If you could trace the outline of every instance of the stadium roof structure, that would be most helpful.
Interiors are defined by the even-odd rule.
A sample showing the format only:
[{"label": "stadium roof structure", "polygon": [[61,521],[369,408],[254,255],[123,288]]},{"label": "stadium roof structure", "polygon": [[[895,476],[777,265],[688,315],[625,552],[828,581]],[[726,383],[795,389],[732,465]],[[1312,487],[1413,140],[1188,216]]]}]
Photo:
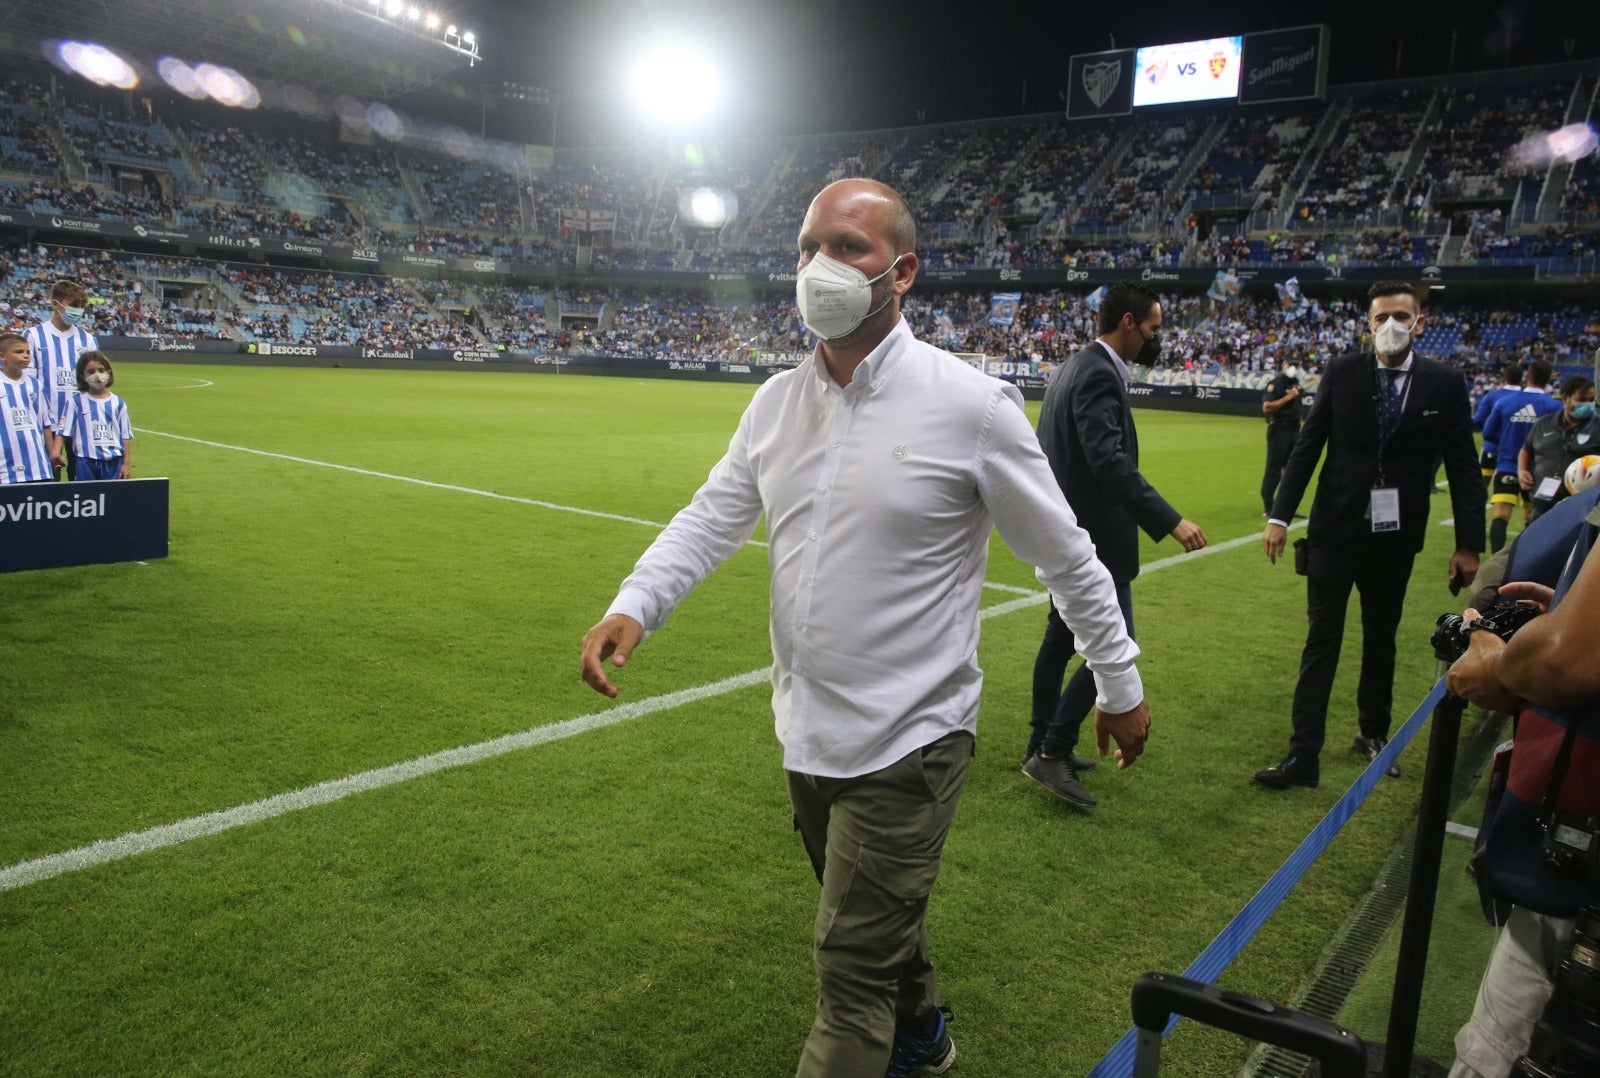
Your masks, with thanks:
[{"label": "stadium roof structure", "polygon": [[328,94],[347,93],[366,99],[388,99],[427,88],[469,67],[469,57],[443,43],[442,37],[381,18],[360,6],[336,0],[0,0],[0,41],[7,52],[36,55],[52,39],[92,41],[126,53],[128,59],[149,69],[160,56],[173,55],[190,63],[207,62],[232,67],[251,80],[266,80]]}]

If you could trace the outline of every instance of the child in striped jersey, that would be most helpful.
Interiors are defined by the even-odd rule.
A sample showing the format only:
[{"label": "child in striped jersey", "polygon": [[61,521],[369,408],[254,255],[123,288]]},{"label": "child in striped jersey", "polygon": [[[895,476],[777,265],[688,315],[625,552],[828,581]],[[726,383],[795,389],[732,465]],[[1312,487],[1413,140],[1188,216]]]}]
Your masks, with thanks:
[{"label": "child in striped jersey", "polygon": [[54,481],[54,469],[62,466],[60,443],[51,427],[51,415],[48,402],[37,380],[25,377],[32,359],[27,340],[19,333],[0,333],[0,484]]},{"label": "child in striped jersey", "polygon": [[75,481],[125,479],[131,474],[129,444],[133,437],[127,409],[123,401],[109,390],[115,378],[108,357],[95,349],[79,354],[75,371],[78,391],[68,395],[57,418],[57,427],[70,442],[75,459],[72,474]]}]

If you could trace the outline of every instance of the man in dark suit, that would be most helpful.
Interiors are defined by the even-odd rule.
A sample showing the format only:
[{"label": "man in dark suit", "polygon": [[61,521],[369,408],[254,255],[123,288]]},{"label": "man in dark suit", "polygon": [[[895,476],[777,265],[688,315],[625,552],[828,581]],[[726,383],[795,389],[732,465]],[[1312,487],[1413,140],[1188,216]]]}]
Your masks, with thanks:
[{"label": "man in dark suit", "polygon": [[1386,745],[1390,723],[1397,630],[1415,555],[1424,545],[1435,458],[1444,458],[1453,510],[1456,549],[1448,564],[1449,581],[1460,586],[1471,582],[1483,548],[1485,491],[1475,458],[1469,397],[1462,373],[1413,352],[1412,343],[1422,332],[1424,315],[1411,285],[1381,281],[1369,291],[1369,322],[1376,351],[1344,355],[1329,363],[1283,476],[1262,538],[1265,551],[1274,564],[1284,550],[1288,523],[1300,503],[1320,456],[1328,448],[1310,514],[1306,573],[1309,628],[1294,696],[1289,753],[1277,764],[1254,773],[1254,781],[1270,788],[1317,785],[1329,700],[1340,653],[1349,594],[1353,585],[1360,594],[1363,652],[1357,697],[1360,732],[1351,748],[1371,760]]},{"label": "man in dark suit", "polygon": [[[1139,573],[1138,528],[1142,527],[1155,541],[1171,533],[1187,551],[1198,550],[1208,542],[1203,530],[1173,509],[1138,471],[1138,441],[1127,396],[1128,362],[1152,364],[1159,358],[1162,312],[1158,296],[1144,285],[1130,282],[1113,285],[1105,294],[1099,312],[1100,337],[1055,370],[1045,396],[1038,426],[1039,439],[1056,479],[1079,522],[1092,538],[1097,556],[1110,572],[1128,634],[1133,635],[1131,583]],[[1074,754],[1081,726],[1097,702],[1093,674],[1082,664],[1063,690],[1063,675],[1074,650],[1073,635],[1052,609],[1034,667],[1030,738],[1022,773],[1077,807],[1091,809],[1097,802],[1082,784],[1078,773],[1095,765],[1092,759]]]}]

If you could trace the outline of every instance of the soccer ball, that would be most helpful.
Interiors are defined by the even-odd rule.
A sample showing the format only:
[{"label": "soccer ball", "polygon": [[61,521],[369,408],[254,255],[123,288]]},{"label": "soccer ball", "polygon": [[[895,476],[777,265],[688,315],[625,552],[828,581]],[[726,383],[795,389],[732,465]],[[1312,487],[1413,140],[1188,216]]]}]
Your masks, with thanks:
[{"label": "soccer ball", "polygon": [[1566,470],[1564,480],[1567,491],[1571,494],[1576,494],[1586,490],[1600,483],[1600,455],[1585,455],[1573,461]]}]

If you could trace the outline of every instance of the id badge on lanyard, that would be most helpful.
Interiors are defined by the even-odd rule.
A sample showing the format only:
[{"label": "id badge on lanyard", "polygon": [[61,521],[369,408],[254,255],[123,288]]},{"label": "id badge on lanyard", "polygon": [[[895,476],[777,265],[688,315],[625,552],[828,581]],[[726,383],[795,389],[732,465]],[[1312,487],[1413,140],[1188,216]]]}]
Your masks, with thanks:
[{"label": "id badge on lanyard", "polygon": [[1372,489],[1369,511],[1372,533],[1394,532],[1400,530],[1400,504],[1398,488],[1379,486]]}]

